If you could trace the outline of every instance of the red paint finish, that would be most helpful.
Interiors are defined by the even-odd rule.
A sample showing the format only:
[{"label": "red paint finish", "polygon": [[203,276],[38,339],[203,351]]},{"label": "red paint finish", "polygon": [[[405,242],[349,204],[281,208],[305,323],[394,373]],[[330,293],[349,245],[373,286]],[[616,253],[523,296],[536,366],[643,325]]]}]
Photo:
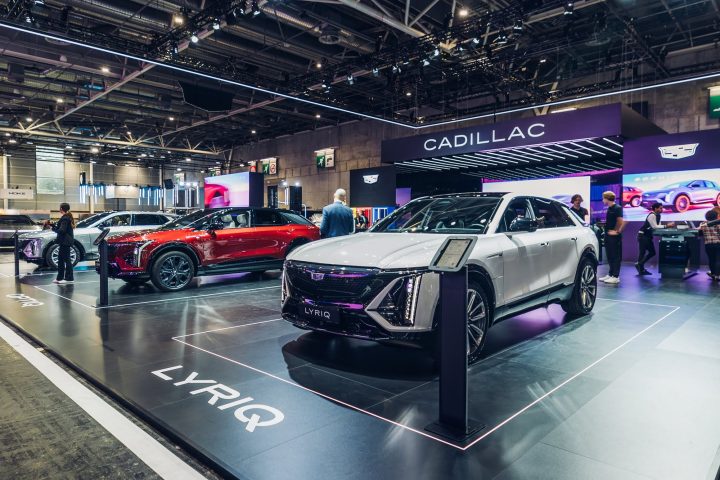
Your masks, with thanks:
[{"label": "red paint finish", "polygon": [[[285,225],[261,226],[250,226],[239,228],[226,228],[212,231],[205,228],[162,228],[157,230],[133,232],[113,236],[108,239],[110,253],[111,277],[136,277],[149,275],[152,261],[155,257],[171,248],[193,250],[198,268],[218,266],[246,261],[262,260],[282,262],[294,242],[304,243],[320,239],[320,231],[316,226],[309,224],[290,223]],[[140,254],[139,266],[136,265],[135,256],[140,245],[145,245]],[[236,271],[244,271],[243,265],[238,265]]]}]

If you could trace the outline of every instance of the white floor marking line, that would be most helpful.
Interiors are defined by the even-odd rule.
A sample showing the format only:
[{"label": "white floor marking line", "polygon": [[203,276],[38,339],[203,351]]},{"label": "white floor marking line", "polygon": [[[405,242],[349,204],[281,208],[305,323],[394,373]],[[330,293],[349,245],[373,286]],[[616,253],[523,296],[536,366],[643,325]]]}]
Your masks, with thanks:
[{"label": "white floor marking line", "polygon": [[174,340],[191,336],[215,332],[225,330],[262,324],[274,322],[279,321],[284,319],[278,318],[274,319],[256,322],[245,324],[231,326],[210,330],[193,333],[174,337],[171,338]]},{"label": "white floor marking line", "polygon": [[111,305],[96,308],[101,309],[105,309],[148,304],[182,300],[191,300],[197,298],[201,298],[234,294],[282,288],[279,284],[276,286],[264,287],[249,289],[245,289],[225,292],[221,292],[178,298],[171,298],[147,301],[143,302],[135,302],[123,304]]},{"label": "white floor marking line", "polygon": [[445,444],[456,449],[463,450],[461,447],[433,436],[424,432],[383,417],[330,396],[269,373],[238,361],[231,359],[176,338],[173,340],[206,353],[238,365],[292,386],[303,390],[359,412],[402,428],[423,436],[435,441]]},{"label": "white floor marking line", "polygon": [[204,479],[202,475],[183,461],[110,405],[48,358],[4,324],[0,322],[0,338],[4,339],[8,344],[105,429],[122,443],[150,468],[164,479]]},{"label": "white floor marking line", "polygon": [[95,311],[96,307],[82,303],[73,299],[64,296],[54,292],[50,291],[39,286],[32,286],[35,288],[51,295],[56,296],[60,298],[62,298],[71,302],[82,306],[86,308],[94,309]]},{"label": "white floor marking line", "polygon": [[603,300],[605,301],[620,302],[633,304],[644,305],[661,307],[670,308],[680,308],[674,305],[668,305],[652,303],[634,301],[618,299],[602,298],[597,297],[597,300]]},{"label": "white floor marking line", "polygon": [[[258,322],[252,324],[238,325],[205,332],[199,332],[182,336],[172,337],[173,340],[206,353],[238,365],[314,394],[393,425],[421,435],[430,439],[462,451],[465,451],[490,435],[551,395],[600,363],[607,358],[660,323],[681,308],[681,307],[648,303],[642,304],[674,309],[601,357],[526,406],[516,412],[501,422],[464,447],[456,445],[424,432],[381,416],[306,387],[251,366],[181,340],[181,338],[222,330],[272,322],[278,320],[273,320]],[[618,302],[635,303],[639,302],[620,300],[611,300]]]},{"label": "white floor marking line", "polygon": [[624,342],[620,345],[598,359],[558,385],[498,424],[467,445],[461,450],[466,450],[473,446],[517,417],[540,402],[577,378],[601,362],[606,359],[637,338],[642,335],[680,309],[680,307],[674,307],[673,310],[666,314],[656,321]]}]

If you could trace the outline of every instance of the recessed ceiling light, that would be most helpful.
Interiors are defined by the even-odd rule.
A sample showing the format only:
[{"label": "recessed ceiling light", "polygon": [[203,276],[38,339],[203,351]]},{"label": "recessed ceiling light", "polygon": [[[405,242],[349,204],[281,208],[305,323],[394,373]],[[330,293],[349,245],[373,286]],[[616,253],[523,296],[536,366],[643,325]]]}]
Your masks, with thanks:
[{"label": "recessed ceiling light", "polygon": [[404,94],[409,97],[412,96],[412,92],[410,91],[408,91]]},{"label": "recessed ceiling light", "polygon": [[170,121],[174,121],[175,119],[175,117],[171,116],[167,118],[169,119],[168,120]]},{"label": "recessed ceiling light", "polygon": [[110,71],[109,67],[105,66],[102,66],[101,68],[101,72],[106,73],[110,73]]},{"label": "recessed ceiling light", "polygon": [[460,17],[465,17],[469,14],[469,10],[466,8],[464,7],[460,9],[458,13]]},{"label": "recessed ceiling light", "polygon": [[319,119],[320,117],[321,119],[321,113],[320,115],[319,113],[315,115],[315,118]]},{"label": "recessed ceiling light", "polygon": [[252,129],[254,130],[251,130],[252,135],[253,134],[256,134],[257,133],[256,130]]},{"label": "recessed ceiling light", "polygon": [[57,99],[56,97],[56,103],[60,104],[64,103],[64,99],[58,97]]}]

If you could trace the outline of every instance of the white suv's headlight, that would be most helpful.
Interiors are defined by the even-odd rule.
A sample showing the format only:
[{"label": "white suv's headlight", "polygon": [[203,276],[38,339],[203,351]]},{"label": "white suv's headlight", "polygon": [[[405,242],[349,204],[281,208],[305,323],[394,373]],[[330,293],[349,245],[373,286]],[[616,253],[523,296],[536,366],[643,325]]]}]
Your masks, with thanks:
[{"label": "white suv's headlight", "polygon": [[390,323],[397,326],[414,326],[419,293],[422,280],[422,274],[416,274],[404,277],[395,283],[385,296],[377,308],[377,312]]}]

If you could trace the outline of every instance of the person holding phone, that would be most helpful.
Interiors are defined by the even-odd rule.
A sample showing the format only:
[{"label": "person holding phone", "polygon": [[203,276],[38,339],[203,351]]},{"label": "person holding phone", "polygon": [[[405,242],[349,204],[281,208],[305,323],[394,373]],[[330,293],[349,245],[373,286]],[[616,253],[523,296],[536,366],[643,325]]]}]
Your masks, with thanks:
[{"label": "person holding phone", "polygon": [[70,211],[70,207],[68,203],[61,203],[59,208],[61,215],[60,219],[51,228],[56,234],[56,242],[59,246],[58,257],[57,276],[53,283],[61,284],[74,283],[73,270],[73,265],[70,254],[70,250],[74,242],[74,236],[73,231],[75,227],[75,223],[73,215]]}]

